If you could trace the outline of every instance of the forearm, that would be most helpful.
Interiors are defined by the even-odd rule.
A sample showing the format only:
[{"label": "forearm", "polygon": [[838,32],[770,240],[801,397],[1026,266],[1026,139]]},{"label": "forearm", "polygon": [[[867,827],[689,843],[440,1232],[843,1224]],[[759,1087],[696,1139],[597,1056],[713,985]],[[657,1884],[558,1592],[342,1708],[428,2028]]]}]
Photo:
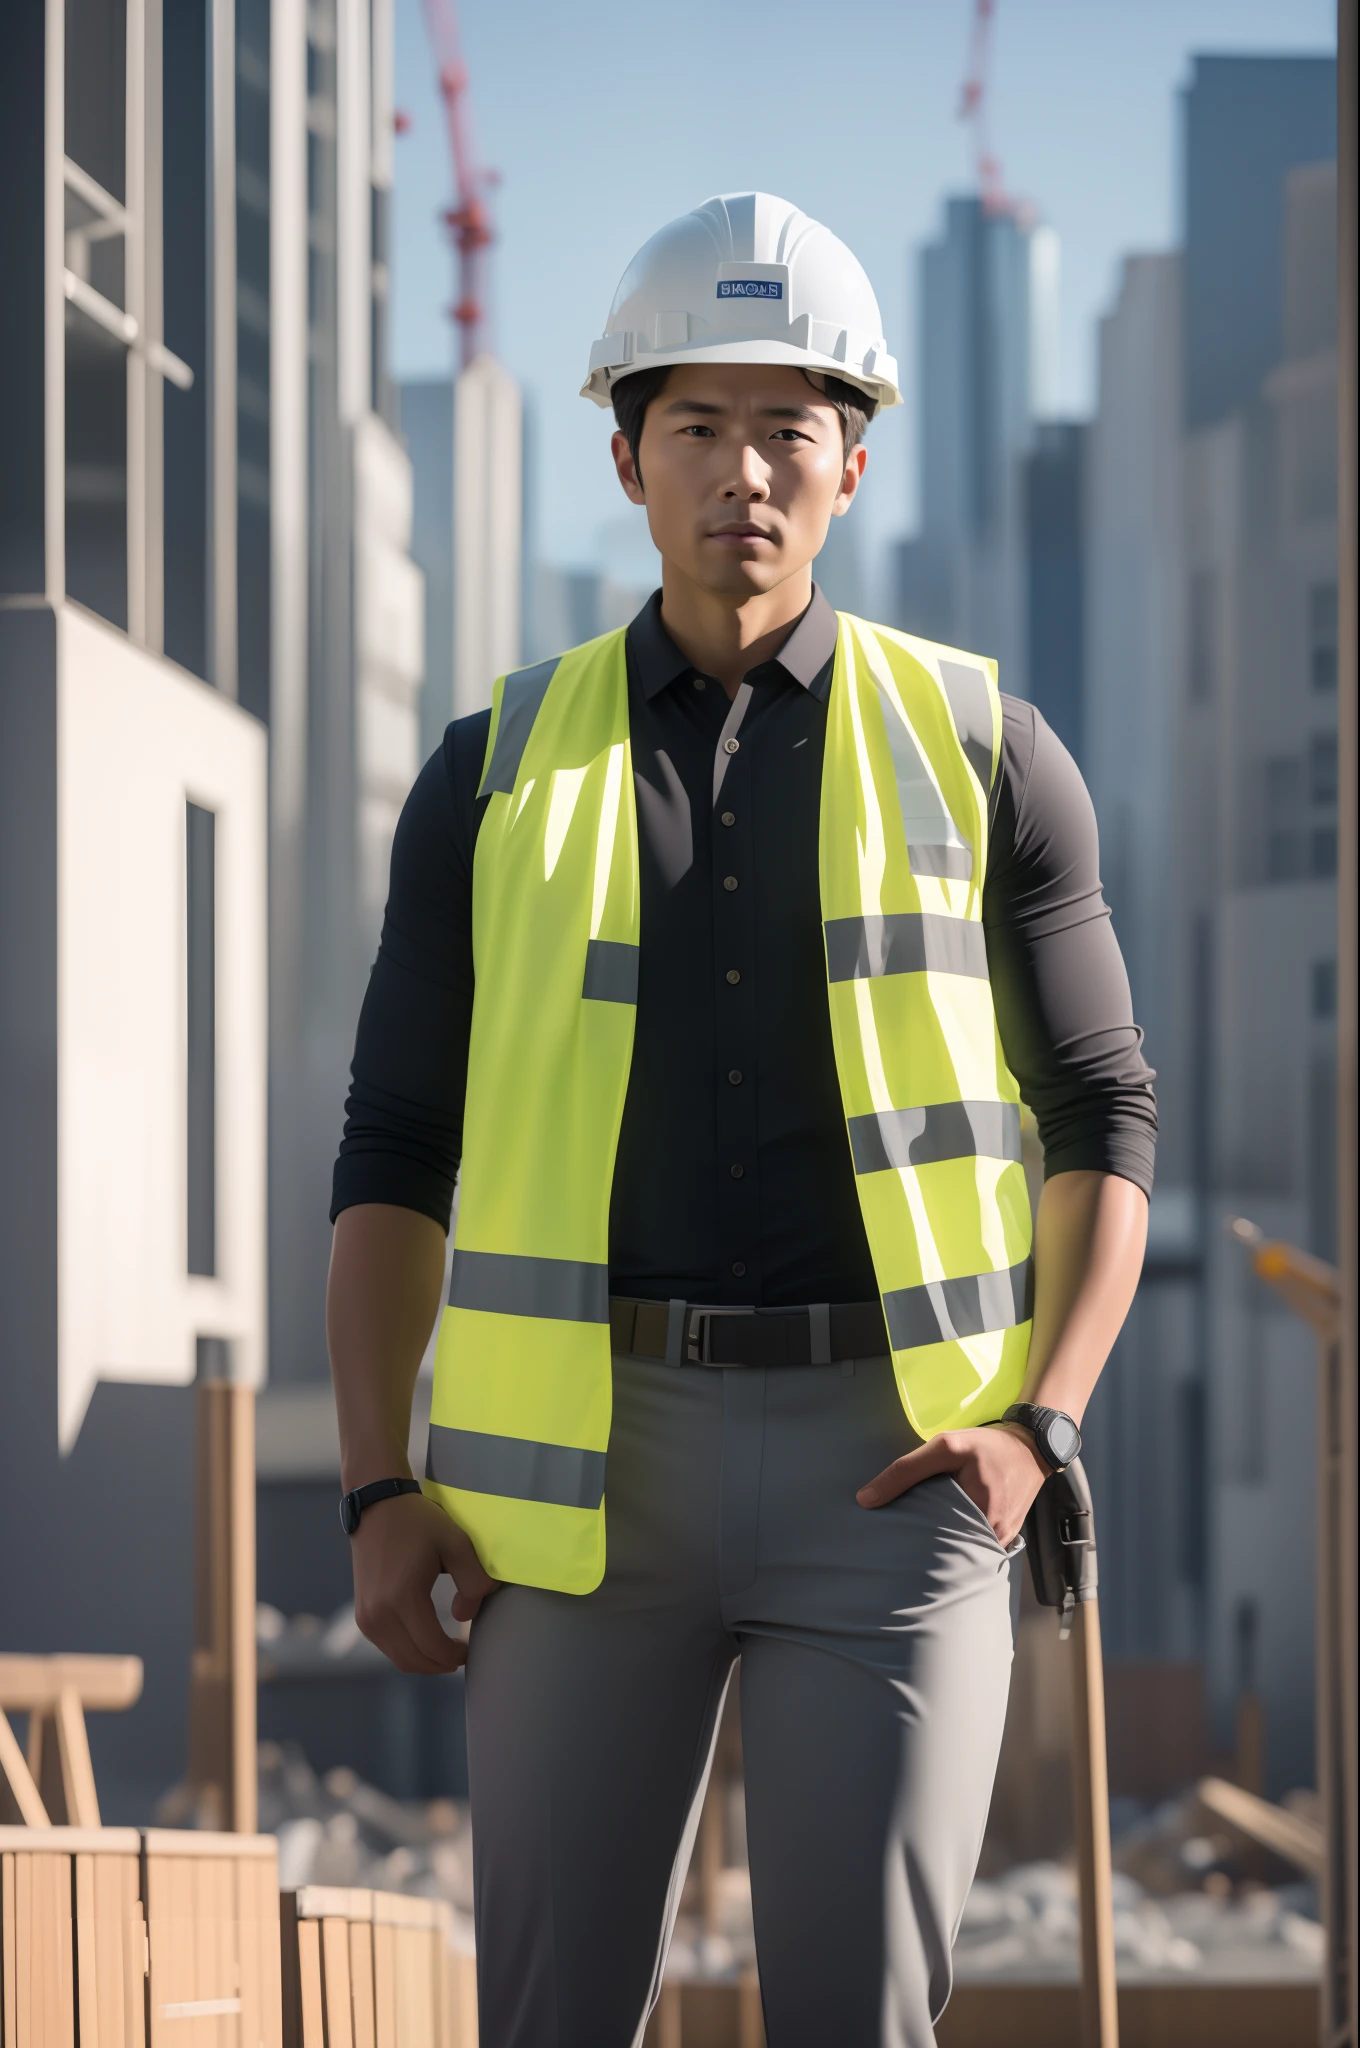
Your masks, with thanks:
[{"label": "forearm", "polygon": [[408,1209],[368,1202],[344,1209],[336,1219],[327,1291],[327,1332],[340,1435],[342,1485],[347,1490],[384,1478],[409,1474],[407,1450],[412,1397],[420,1361],[439,1310],[445,1259],[445,1234],[431,1218]]},{"label": "forearm", "polygon": [[1029,1362],[1022,1396],[1026,1401],[1059,1409],[1080,1420],[1133,1299],[1142,1267],[1147,1229],[1148,1202],[1141,1189],[1120,1176],[1091,1170],[1056,1173],[1044,1186],[1035,1223],[1035,1302]]}]

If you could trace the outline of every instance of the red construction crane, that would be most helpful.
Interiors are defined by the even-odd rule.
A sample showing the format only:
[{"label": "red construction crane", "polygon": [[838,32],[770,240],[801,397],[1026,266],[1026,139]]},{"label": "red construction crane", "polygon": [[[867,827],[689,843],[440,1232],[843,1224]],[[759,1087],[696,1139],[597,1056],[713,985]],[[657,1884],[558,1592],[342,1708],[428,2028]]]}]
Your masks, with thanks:
[{"label": "red construction crane", "polygon": [[469,110],[465,100],[469,79],[461,53],[455,0],[422,0],[425,22],[437,68],[454,175],[455,203],[443,215],[457,254],[456,301],[449,311],[460,332],[460,368],[465,368],[488,347],[486,329],[486,252],[496,239],[485,194],[499,182],[499,175],[478,163]]},{"label": "red construction crane", "polygon": [[997,0],[974,0],[968,72],[961,89],[958,113],[960,119],[969,123],[972,129],[975,171],[979,194],[985,211],[995,214],[1018,213],[1023,208],[1006,193],[1000,162],[991,149],[987,99],[990,74],[991,38]]}]

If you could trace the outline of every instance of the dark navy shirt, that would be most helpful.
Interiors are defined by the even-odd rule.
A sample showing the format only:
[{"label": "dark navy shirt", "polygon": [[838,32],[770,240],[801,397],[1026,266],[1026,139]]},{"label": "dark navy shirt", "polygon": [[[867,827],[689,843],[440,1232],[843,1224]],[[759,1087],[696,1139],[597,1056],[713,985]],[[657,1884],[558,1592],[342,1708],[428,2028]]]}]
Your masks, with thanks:
[{"label": "dark navy shirt", "polygon": [[[629,709],[642,864],[637,1032],[612,1190],[609,1251],[611,1291],[647,1298],[772,1305],[869,1300],[878,1293],[855,1186],[830,1032],[818,878],[820,776],[837,619],[819,592],[776,658],[748,672],[734,704],[717,681],[696,671],[665,633],[656,595],[628,630]],[[1157,1114],[1122,962],[1100,889],[1095,816],[1076,765],[1033,707],[1003,695],[1003,754],[993,790],[983,917],[998,1022],[1007,1059],[1038,1122],[1048,1173],[1095,1167],[1150,1188]],[[459,1160],[473,990],[471,880],[489,712],[453,723],[412,789],[397,830],[382,942],[361,1012],[331,1214],[364,1201],[404,1205],[447,1225]]]}]

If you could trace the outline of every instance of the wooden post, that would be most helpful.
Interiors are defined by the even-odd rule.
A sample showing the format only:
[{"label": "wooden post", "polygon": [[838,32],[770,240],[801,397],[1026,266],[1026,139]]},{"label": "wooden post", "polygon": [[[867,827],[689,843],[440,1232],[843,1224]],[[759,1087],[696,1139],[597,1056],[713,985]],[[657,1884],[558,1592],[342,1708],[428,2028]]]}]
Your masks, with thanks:
[{"label": "wooden post", "polygon": [[257,1822],[257,1794],[254,1390],[223,1377],[201,1377],[197,1388],[195,1536],[196,1592],[195,1641],[191,1668],[189,1786],[199,1825],[234,1833],[255,1834]]},{"label": "wooden post", "polygon": [[1343,1363],[1346,1304],[1344,1272],[1289,1244],[1265,1239],[1259,1229],[1244,1218],[1230,1220],[1229,1232],[1250,1249],[1253,1268],[1313,1330],[1317,1341],[1316,1640],[1316,1714],[1318,1787],[1327,1847],[1320,1875],[1320,1898],[1327,1949],[1321,2000],[1321,2039],[1325,2048],[1359,2048],[1351,2014],[1356,1996],[1355,1895],[1350,1865],[1354,1852],[1356,1787],[1354,1753],[1353,1692],[1356,1637],[1354,1560],[1346,1549],[1354,1534],[1355,1467],[1347,1462],[1347,1374]]},{"label": "wooden post", "polygon": [[1118,2048],[1118,2013],[1113,1930],[1112,1875],[1103,1669],[1098,1608],[1094,1597],[1077,1602],[1072,1629],[1073,1730],[1073,1798],[1079,1886],[1081,1951],[1081,2048]]}]

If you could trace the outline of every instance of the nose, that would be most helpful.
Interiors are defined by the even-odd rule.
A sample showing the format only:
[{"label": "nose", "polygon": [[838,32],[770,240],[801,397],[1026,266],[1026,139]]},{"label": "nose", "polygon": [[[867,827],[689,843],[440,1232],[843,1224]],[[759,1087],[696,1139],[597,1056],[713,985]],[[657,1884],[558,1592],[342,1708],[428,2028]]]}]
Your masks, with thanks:
[{"label": "nose", "polygon": [[755,445],[745,441],[740,448],[736,470],[722,487],[720,493],[724,502],[753,503],[765,502],[770,496],[770,468]]}]

